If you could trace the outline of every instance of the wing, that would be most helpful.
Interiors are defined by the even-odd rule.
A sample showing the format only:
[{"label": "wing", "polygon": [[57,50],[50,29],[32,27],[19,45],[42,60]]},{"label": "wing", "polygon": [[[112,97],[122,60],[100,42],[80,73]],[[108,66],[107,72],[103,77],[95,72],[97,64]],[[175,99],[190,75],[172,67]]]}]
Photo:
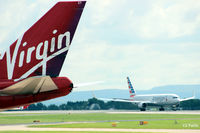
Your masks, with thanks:
[{"label": "wing", "polygon": [[114,98],[110,99],[104,98],[97,98],[98,100],[109,101],[122,102],[126,102],[136,104],[138,104],[142,102],[143,103],[148,103],[146,104],[151,103],[153,102],[149,101],[137,101],[130,99],[124,99]]},{"label": "wing", "polygon": [[183,99],[178,100],[181,102],[183,101],[187,101],[190,100],[195,99],[194,95],[193,97],[190,97]]}]

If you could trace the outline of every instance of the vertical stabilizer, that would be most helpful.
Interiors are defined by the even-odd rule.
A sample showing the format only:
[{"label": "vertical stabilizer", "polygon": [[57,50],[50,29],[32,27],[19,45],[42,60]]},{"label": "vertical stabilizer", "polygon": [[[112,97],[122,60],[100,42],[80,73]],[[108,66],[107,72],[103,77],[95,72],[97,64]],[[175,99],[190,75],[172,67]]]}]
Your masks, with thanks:
[{"label": "vertical stabilizer", "polygon": [[61,70],[64,61],[67,54],[81,15],[86,1],[66,1],[64,2],[59,2],[53,7],[40,19],[29,29],[20,37],[6,50],[4,54],[0,55],[0,79],[20,79],[29,77],[34,76],[43,76],[47,75],[51,77],[57,77]]},{"label": "vertical stabilizer", "polygon": [[127,78],[128,85],[130,96],[130,98],[133,98],[136,94],[136,93],[133,87],[129,78],[128,76]]}]

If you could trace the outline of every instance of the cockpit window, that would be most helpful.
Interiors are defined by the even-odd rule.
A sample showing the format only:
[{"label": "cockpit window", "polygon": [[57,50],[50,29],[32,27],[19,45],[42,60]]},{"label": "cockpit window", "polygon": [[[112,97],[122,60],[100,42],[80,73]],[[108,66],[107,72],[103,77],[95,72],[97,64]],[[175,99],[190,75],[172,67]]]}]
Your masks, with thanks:
[{"label": "cockpit window", "polygon": [[177,99],[179,97],[173,97],[173,99]]}]

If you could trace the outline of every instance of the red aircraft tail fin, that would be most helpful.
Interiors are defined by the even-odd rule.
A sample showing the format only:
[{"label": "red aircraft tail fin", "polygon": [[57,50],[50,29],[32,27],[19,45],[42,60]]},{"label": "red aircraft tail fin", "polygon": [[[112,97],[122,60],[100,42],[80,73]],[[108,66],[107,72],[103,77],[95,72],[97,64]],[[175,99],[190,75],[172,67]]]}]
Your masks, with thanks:
[{"label": "red aircraft tail fin", "polygon": [[81,15],[86,2],[84,1],[72,1],[70,2],[59,2],[53,7],[40,19],[29,29],[19,38],[6,50],[4,54],[0,55],[0,79],[19,79],[26,78],[31,76],[44,75],[48,75],[52,77],[55,77],[59,75],[61,69],[73,37]]}]

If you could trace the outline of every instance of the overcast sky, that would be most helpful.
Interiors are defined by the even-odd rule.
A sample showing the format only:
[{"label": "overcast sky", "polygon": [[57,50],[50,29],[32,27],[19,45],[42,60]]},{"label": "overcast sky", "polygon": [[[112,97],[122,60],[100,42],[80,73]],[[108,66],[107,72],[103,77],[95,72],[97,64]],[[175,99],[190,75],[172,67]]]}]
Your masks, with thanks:
[{"label": "overcast sky", "polygon": [[[156,86],[182,84],[200,84],[200,1],[194,0],[175,0],[171,1],[167,0],[95,0],[88,0],[87,2],[69,51],[61,72],[61,76],[68,76],[75,84],[102,80],[106,81],[104,84],[81,88],[77,90],[100,89],[127,89],[126,76],[130,76],[136,90],[149,89]],[[0,43],[1,51],[14,41],[56,3],[57,0],[19,0],[15,1],[11,0],[0,0]]]}]

